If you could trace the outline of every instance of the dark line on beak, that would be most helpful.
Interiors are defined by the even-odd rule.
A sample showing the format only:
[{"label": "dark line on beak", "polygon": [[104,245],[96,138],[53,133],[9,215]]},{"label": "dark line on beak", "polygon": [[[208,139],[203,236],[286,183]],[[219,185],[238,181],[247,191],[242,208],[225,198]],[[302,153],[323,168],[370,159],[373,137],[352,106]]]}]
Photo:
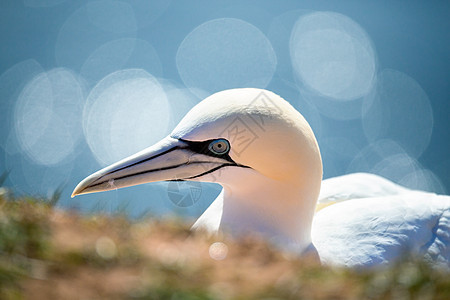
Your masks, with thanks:
[{"label": "dark line on beak", "polygon": [[176,181],[184,181],[184,180],[197,178],[202,176],[213,172],[221,168],[229,166],[239,167],[246,168],[251,168],[249,167],[244,165],[232,164],[223,164],[221,165],[203,173],[191,177],[187,177],[183,179]]},{"label": "dark line on beak", "polygon": [[[183,181],[196,178],[213,172],[221,168],[228,166],[233,166],[237,167],[250,168],[250,167],[233,163],[228,163],[230,164],[223,164],[197,175],[189,177],[179,179],[165,180],[168,181]],[[115,178],[114,179],[114,180],[118,180],[149,173],[166,170],[177,168],[187,164],[178,164],[180,165],[176,165],[168,167],[160,168],[152,170],[144,171],[119,177]],[[105,181],[90,185],[80,192],[80,193],[84,191],[85,189],[95,187],[110,181],[109,180],[105,180]],[[201,161],[199,162],[194,162],[190,164],[195,164],[206,163]]]},{"label": "dark line on beak", "polygon": [[[126,175],[112,179],[114,180],[118,180],[139,175],[144,175],[142,174],[150,173],[158,171],[162,171],[171,169],[176,168],[187,164],[184,163],[182,164],[180,164],[172,166],[161,168],[145,171],[135,173]],[[92,184],[85,188],[89,188],[94,187],[110,181],[108,180],[107,180],[94,184]],[[109,173],[102,176],[103,177],[112,173]],[[102,178],[100,178],[95,181],[96,183],[97,181]],[[198,162],[195,162],[191,164],[194,164]],[[136,164],[133,164],[129,166],[132,166]]]},{"label": "dark line on beak", "polygon": [[185,149],[189,147],[185,147],[175,146],[174,147],[160,153],[150,157],[146,158],[142,160],[126,166],[122,167],[118,169],[105,174],[106,175],[112,174],[121,170],[134,166],[145,162],[163,155],[171,152],[178,149]]},{"label": "dark line on beak", "polygon": [[[146,162],[150,160],[158,157],[171,152],[178,149],[184,149],[188,148],[187,146],[185,147],[175,146],[167,150],[152,156],[136,162],[131,164],[109,172],[105,174],[100,177],[95,181],[93,182],[97,182],[106,176],[113,174],[117,172],[136,165]],[[103,181],[98,184],[92,185],[93,186],[97,186],[107,181]],[[163,168],[159,170],[163,170],[166,168]]]}]

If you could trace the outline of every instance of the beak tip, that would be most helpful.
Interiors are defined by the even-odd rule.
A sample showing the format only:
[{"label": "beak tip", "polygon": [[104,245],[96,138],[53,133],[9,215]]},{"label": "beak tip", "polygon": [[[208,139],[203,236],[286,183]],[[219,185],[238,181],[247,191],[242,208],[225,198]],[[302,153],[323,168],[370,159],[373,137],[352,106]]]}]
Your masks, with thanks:
[{"label": "beak tip", "polygon": [[82,181],[74,188],[74,189],[71,195],[71,199],[72,198],[79,195],[84,193],[82,192],[90,185],[86,184],[86,179]]},{"label": "beak tip", "polygon": [[73,191],[71,195],[71,198],[73,198],[78,195],[82,193],[81,192],[78,187],[78,185]]}]

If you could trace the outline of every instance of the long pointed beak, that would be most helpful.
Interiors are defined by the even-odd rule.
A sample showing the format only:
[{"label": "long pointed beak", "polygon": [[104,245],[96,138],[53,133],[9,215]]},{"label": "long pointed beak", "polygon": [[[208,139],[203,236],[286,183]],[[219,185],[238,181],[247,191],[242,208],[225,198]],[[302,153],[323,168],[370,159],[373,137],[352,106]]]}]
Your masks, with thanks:
[{"label": "long pointed beak", "polygon": [[229,161],[219,158],[197,153],[189,148],[189,144],[183,141],[167,137],[156,144],[136,154],[124,159],[89,176],[80,182],[73,191],[72,197],[83,194],[99,192],[118,189],[150,182],[176,180],[191,180],[212,172],[217,169],[230,164]]}]

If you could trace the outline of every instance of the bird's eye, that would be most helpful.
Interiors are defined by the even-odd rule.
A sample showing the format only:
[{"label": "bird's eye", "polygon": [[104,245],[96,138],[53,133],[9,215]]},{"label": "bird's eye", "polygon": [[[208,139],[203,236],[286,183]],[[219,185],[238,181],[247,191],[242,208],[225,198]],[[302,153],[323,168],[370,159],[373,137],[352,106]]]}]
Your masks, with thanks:
[{"label": "bird's eye", "polygon": [[230,147],[229,143],[227,140],[223,139],[219,139],[211,142],[208,147],[211,152],[217,155],[221,155],[226,153],[229,151]]}]

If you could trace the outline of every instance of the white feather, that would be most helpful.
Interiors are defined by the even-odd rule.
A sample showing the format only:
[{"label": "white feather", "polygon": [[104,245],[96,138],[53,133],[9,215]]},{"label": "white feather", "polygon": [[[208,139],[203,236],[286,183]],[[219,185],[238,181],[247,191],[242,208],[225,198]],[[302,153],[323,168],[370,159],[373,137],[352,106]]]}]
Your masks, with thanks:
[{"label": "white feather", "polygon": [[450,267],[450,197],[417,191],[403,192],[397,194],[354,199],[331,205],[316,213],[313,221],[312,234],[313,242],[317,249],[322,262],[329,264],[342,265],[351,267],[372,266],[386,264],[399,259],[406,255],[421,256],[430,261]]}]

